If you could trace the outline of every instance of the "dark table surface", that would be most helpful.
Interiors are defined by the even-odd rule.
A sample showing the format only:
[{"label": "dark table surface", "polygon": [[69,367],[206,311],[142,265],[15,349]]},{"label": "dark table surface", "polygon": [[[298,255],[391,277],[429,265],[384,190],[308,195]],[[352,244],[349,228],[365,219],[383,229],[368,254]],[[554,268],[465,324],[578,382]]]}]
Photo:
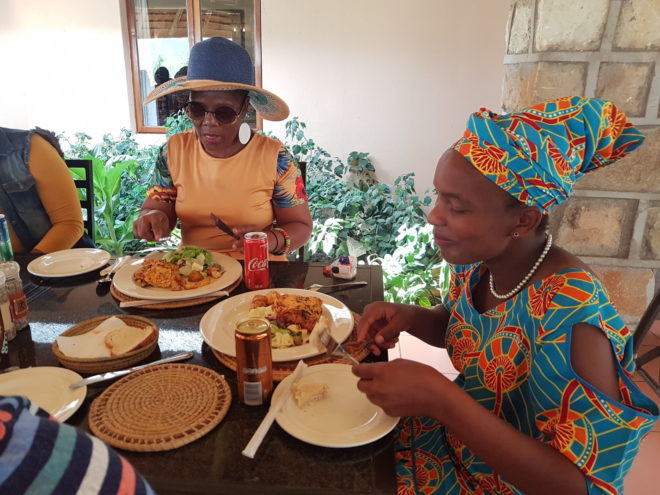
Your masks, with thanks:
[{"label": "dark table surface", "polygon": [[[252,407],[238,403],[236,389],[236,374],[217,360],[199,332],[199,321],[215,302],[186,308],[161,310],[133,308],[120,309],[111,294],[97,294],[98,271],[74,277],[44,280],[29,275],[25,269],[31,257],[17,256],[28,299],[30,326],[24,330],[10,343],[9,365],[22,367],[37,366],[60,366],[50,347],[57,336],[72,325],[97,316],[127,313],[142,315],[154,321],[160,329],[158,348],[144,362],[152,361],[183,351],[194,351],[194,357],[187,362],[206,366],[224,375],[232,388],[232,404],[227,415],[218,426],[205,436],[185,446],[165,452],[141,453],[119,450],[148,480],[158,494],[388,494],[396,491],[392,434],[365,446],[342,449],[325,448],[307,444],[290,436],[274,423],[253,460],[245,457],[241,452],[266,413],[268,406]],[[383,300],[383,280],[381,266],[359,266],[356,280],[367,280],[368,286],[330,293],[359,314],[369,302]],[[331,283],[332,279],[322,276],[322,264],[271,262],[270,267],[271,287],[304,287],[314,283]],[[88,430],[87,415],[91,402],[113,381],[89,386],[84,404],[66,423]],[[233,294],[246,291],[242,283]]]}]

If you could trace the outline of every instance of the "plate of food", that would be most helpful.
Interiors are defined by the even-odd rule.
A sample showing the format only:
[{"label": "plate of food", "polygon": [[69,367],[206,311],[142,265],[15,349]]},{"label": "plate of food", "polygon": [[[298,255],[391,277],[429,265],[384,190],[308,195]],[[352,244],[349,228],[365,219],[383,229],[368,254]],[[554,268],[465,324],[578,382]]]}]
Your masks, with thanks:
[{"label": "plate of food", "polygon": [[74,414],[85,400],[87,387],[83,386],[75,389],[70,389],[69,385],[83,379],[78,373],[64,368],[45,366],[39,366],[16,370],[8,373],[0,374],[0,395],[6,396],[13,395],[19,395],[26,396],[32,403],[37,405],[49,413],[59,421],[64,421]]},{"label": "plate of food", "polygon": [[345,448],[365,445],[381,438],[390,432],[396,425],[400,418],[388,416],[380,407],[370,402],[365,395],[357,387],[358,378],[352,373],[350,365],[340,364],[322,364],[308,367],[297,381],[291,386],[291,376],[284,379],[274,391],[272,401],[276,402],[281,392],[291,387],[291,393],[276,417],[276,421],[287,433],[304,442],[324,447]]},{"label": "plate of food", "polygon": [[114,276],[113,284],[116,289],[125,295],[141,299],[172,301],[179,299],[200,297],[225,288],[239,280],[242,274],[242,266],[237,260],[229,256],[193,246],[184,246],[173,251],[155,252],[145,258],[136,260],[122,266]]},{"label": "plate of food", "polygon": [[272,360],[276,362],[297,360],[322,354],[325,350],[319,339],[320,332],[327,327],[337,342],[344,342],[352,332],[354,322],[351,311],[340,301],[329,295],[302,289],[281,288],[254,291],[240,294],[221,301],[206,312],[200,322],[200,330],[206,343],[214,349],[228,356],[235,357],[235,331],[237,322],[245,317],[267,318],[271,325]]},{"label": "plate of food", "polygon": [[62,250],[40,256],[31,261],[27,267],[28,272],[35,276],[51,278],[75,276],[93,271],[106,265],[111,257],[107,251],[99,249],[77,248],[72,249]]}]

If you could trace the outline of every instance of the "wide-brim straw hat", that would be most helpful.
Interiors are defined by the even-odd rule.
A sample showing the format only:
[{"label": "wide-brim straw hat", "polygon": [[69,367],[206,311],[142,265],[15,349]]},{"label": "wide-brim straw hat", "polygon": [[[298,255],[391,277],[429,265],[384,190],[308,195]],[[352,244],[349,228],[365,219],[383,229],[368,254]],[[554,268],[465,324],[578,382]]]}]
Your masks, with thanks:
[{"label": "wide-brim straw hat", "polygon": [[194,45],[190,53],[187,75],[170,80],[156,87],[144,100],[145,104],[167,95],[183,91],[217,91],[240,90],[248,91],[251,104],[264,119],[275,121],[284,120],[289,114],[288,105],[278,96],[254,85],[254,68],[248,52],[241,46],[225,38],[219,37],[212,37]]}]

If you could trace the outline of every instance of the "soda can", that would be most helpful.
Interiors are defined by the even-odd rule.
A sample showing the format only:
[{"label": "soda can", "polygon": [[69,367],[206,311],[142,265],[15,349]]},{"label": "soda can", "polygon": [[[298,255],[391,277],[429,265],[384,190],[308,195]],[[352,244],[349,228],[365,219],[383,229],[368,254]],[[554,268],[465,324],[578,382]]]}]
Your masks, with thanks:
[{"label": "soda can", "polygon": [[270,325],[267,319],[247,317],[242,319],[237,322],[235,333],[238,393],[240,401],[247,405],[264,405],[269,399],[273,389],[272,355]]},{"label": "soda can", "polygon": [[9,234],[7,220],[4,214],[0,214],[0,261],[12,261],[14,258],[13,251]]},{"label": "soda can", "polygon": [[268,243],[267,234],[263,232],[251,232],[244,235],[244,265],[245,269],[244,276],[245,287],[250,290],[264,289],[269,287],[269,274]]}]

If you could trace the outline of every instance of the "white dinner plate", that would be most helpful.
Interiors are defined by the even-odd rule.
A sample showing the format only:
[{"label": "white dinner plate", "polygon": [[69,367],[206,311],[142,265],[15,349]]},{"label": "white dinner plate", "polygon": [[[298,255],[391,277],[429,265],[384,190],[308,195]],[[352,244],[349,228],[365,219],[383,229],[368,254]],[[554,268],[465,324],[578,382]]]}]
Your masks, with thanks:
[{"label": "white dinner plate", "polygon": [[[323,447],[342,448],[361,446],[382,438],[396,426],[399,418],[389,416],[379,407],[370,402],[364,393],[360,392],[357,387],[358,378],[351,372],[351,366],[342,364],[323,364],[307,367],[298,383],[315,383],[328,385],[329,389],[325,397],[302,408],[297,405],[291,394],[276,417],[276,421],[287,433],[304,442]],[[288,389],[291,375],[282,381],[274,391],[272,402],[276,401],[282,390]]]},{"label": "white dinner plate", "polygon": [[110,254],[106,251],[100,249],[86,248],[76,248],[74,249],[62,250],[43,255],[31,261],[27,267],[28,272],[36,276],[43,277],[64,277],[73,276],[90,272],[100,268],[107,264],[110,258]]},{"label": "white dinner plate", "polygon": [[[319,297],[323,306],[323,315],[328,322],[332,336],[339,342],[345,341],[351,333],[353,326],[353,317],[351,311],[341,302],[335,298],[326,294],[301,289],[281,288],[274,288],[243,293],[226,299],[213,306],[205,313],[200,322],[200,329],[203,338],[207,344],[219,352],[232,357],[236,357],[235,342],[235,331],[237,321],[248,316],[253,297],[258,294],[266,294],[271,291],[276,291],[280,293]],[[319,347],[311,342],[302,345],[285,348],[277,348],[272,350],[272,360],[276,362],[296,360],[318,355],[325,352],[325,348]]]},{"label": "white dinner plate", "polygon": [[[113,279],[113,285],[121,292],[126,295],[140,299],[161,300],[173,301],[179,299],[201,297],[212,292],[226,288],[242,277],[242,266],[236,259],[223,254],[212,252],[213,257],[215,262],[221,265],[223,273],[219,278],[214,280],[208,285],[193,289],[176,291],[162,288],[151,287],[145,288],[138,286],[133,280],[133,275],[142,265],[145,259],[138,259],[122,266],[116,273]],[[161,257],[167,252],[159,253]]]},{"label": "white dinner plate", "polygon": [[32,402],[48,412],[59,421],[64,421],[74,414],[84,401],[88,387],[84,386],[70,390],[69,385],[83,379],[78,373],[68,369],[56,367],[43,366],[20,369],[0,375],[0,395],[6,396],[17,395],[25,396]]}]

